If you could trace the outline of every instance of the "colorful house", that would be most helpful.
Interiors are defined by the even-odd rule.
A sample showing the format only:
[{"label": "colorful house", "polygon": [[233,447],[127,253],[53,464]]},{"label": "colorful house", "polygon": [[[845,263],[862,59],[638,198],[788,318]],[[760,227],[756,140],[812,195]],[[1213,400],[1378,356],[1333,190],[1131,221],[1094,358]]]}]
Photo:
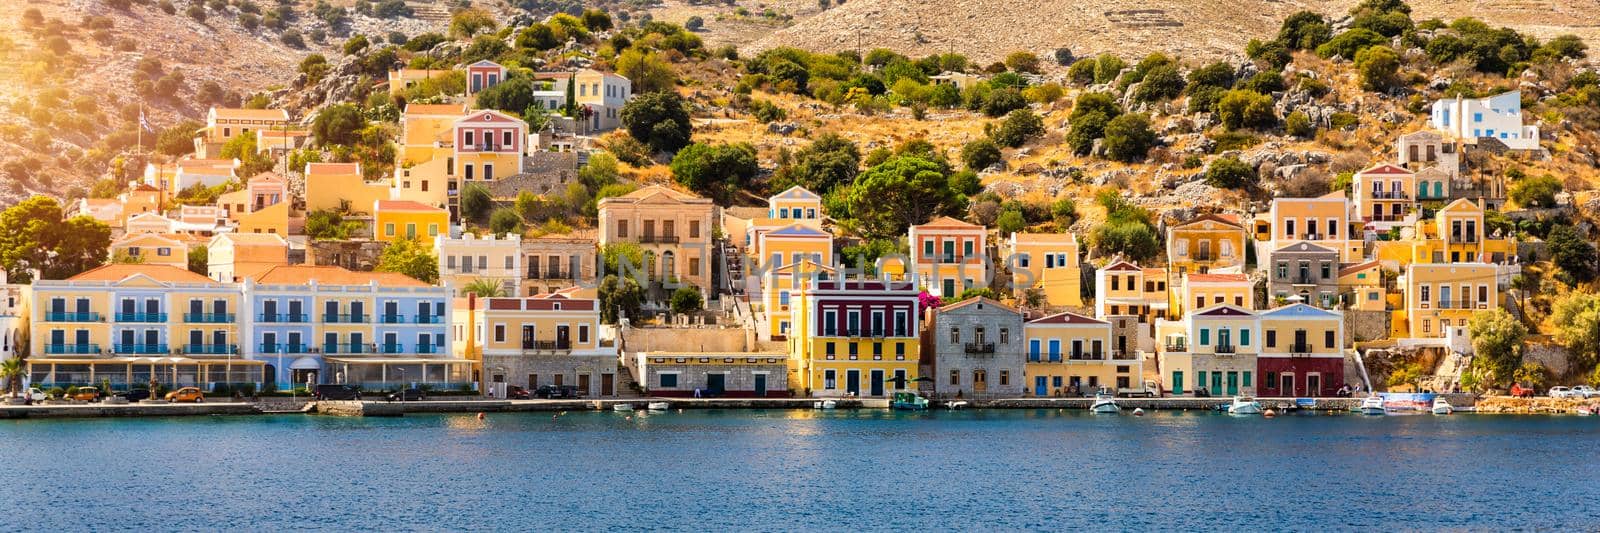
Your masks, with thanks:
[{"label": "colorful house", "polygon": [[[569,291],[518,298],[457,299],[455,321],[458,330],[464,327],[475,328],[472,337],[478,345],[473,351],[482,357],[482,375],[486,377],[490,388],[498,393],[505,384],[520,386],[532,391],[543,385],[576,386],[581,397],[612,397],[628,386],[619,380],[616,343],[600,340],[600,316],[598,300],[573,297]],[[458,351],[462,351],[464,339],[458,337]]]},{"label": "colorful house", "polygon": [[207,245],[208,277],[219,282],[239,282],[249,278],[253,278],[271,268],[288,264],[288,244],[280,235],[269,233],[222,233],[211,239]]},{"label": "colorful house", "polygon": [[1417,339],[1443,339],[1452,328],[1459,328],[1456,333],[1464,333],[1471,315],[1478,311],[1493,309],[1499,306],[1503,287],[1509,284],[1509,276],[1499,277],[1500,270],[1496,265],[1481,263],[1448,263],[1444,264],[1414,264],[1409,266],[1399,283],[1404,289],[1405,310],[1393,318],[1406,324],[1406,330],[1396,332],[1395,336]]},{"label": "colorful house", "polygon": [[1053,307],[1082,307],[1082,272],[1079,262],[1079,245],[1076,235],[1069,233],[1014,233],[1007,240],[1004,260],[1012,272],[1012,288],[1017,298],[1023,298],[1028,291],[1037,290],[1042,294],[1047,305]]},{"label": "colorful house", "polygon": [[911,226],[909,230],[909,242],[913,249],[913,266],[918,284],[931,294],[944,297],[956,297],[969,288],[987,286],[989,263],[987,256],[987,232],[984,227],[945,216],[937,218],[927,223]]},{"label": "colorful house", "polygon": [[[564,235],[546,235],[522,239],[521,249],[525,274],[521,283],[521,294],[526,296],[558,292],[587,283],[589,287],[595,287],[599,281],[596,277],[597,267],[596,240],[593,230],[584,230]],[[580,294],[592,298],[592,289],[584,289]]]},{"label": "colorful house", "polygon": [[1130,261],[1118,260],[1096,271],[1095,316],[1102,318],[1117,316],[1137,316],[1141,322],[1151,323],[1156,319],[1168,316],[1169,304],[1167,270],[1158,268],[1142,268]]},{"label": "colorful house", "polygon": [[1190,272],[1208,273],[1214,270],[1226,270],[1236,272],[1245,265],[1245,248],[1247,244],[1247,231],[1235,216],[1223,214],[1206,214],[1172,226],[1168,229],[1167,250],[1168,266],[1178,277]]},{"label": "colorful house", "polygon": [[373,204],[375,240],[385,242],[401,239],[434,239],[442,235],[447,237],[450,233],[449,212],[443,209],[409,201],[399,200],[376,200]]},{"label": "colorful house", "polygon": [[813,226],[796,223],[761,235],[756,248],[761,251],[758,267],[762,306],[767,326],[764,336],[773,339],[782,339],[791,327],[790,308],[792,294],[814,274],[827,275],[832,273],[831,265],[835,264],[832,235]]},{"label": "colorful house", "polygon": [[304,172],[305,179],[304,188],[306,210],[311,212],[325,210],[362,214],[375,214],[367,210],[377,201],[390,199],[389,185],[381,182],[367,182],[358,163],[308,163]]},{"label": "colorful house", "polygon": [[1433,218],[1418,221],[1406,239],[1376,243],[1375,255],[1379,259],[1398,268],[1415,263],[1479,263],[1508,264],[1516,259],[1516,243],[1512,240],[1488,235],[1483,209],[1471,200],[1458,199],[1438,210]]},{"label": "colorful house", "polygon": [[110,243],[109,256],[114,262],[123,261],[140,264],[169,266],[187,269],[188,244],[183,236],[172,234],[148,233],[130,233]]},{"label": "colorful house", "polygon": [[1199,309],[1220,304],[1228,304],[1248,310],[1256,310],[1255,297],[1255,284],[1247,275],[1236,273],[1225,274],[1192,272],[1184,275],[1182,287],[1178,292],[1172,316],[1181,316],[1185,310]]},{"label": "colorful house", "polygon": [[502,237],[493,235],[480,238],[468,232],[457,239],[442,234],[433,238],[433,250],[438,263],[441,284],[452,289],[452,294],[460,296],[464,287],[477,280],[491,281],[501,287],[504,295],[518,295],[523,272],[522,240],[520,235],[507,234]]},{"label": "colorful house", "polygon": [[404,68],[389,70],[387,78],[390,95],[400,95],[407,89],[424,80],[443,77],[451,74],[455,71],[447,69],[421,69]]},{"label": "colorful house", "polygon": [[930,328],[925,331],[923,351],[924,375],[932,378],[933,392],[940,397],[982,398],[995,397],[1014,398],[1022,395],[1025,370],[1023,348],[1025,342],[1022,314],[1016,309],[984,297],[974,297],[930,311]]},{"label": "colorful house", "polygon": [[1142,372],[1141,364],[1132,353],[1114,354],[1112,350],[1112,326],[1110,322],[1072,313],[1060,313],[1028,321],[1024,326],[1027,347],[1025,378],[1028,394],[1038,397],[1092,395],[1101,387],[1129,388],[1140,379]]},{"label": "colorful house", "polygon": [[1248,310],[1225,304],[1197,310],[1187,314],[1179,321],[1163,321],[1157,324],[1159,353],[1157,366],[1166,388],[1174,395],[1192,394],[1195,388],[1204,388],[1213,396],[1256,395],[1256,386],[1254,381],[1259,350],[1259,328],[1256,315]]},{"label": "colorful house", "polygon": [[196,155],[202,159],[219,157],[222,146],[232,139],[241,135],[253,135],[253,132],[263,130],[289,130],[290,120],[287,112],[281,109],[248,109],[211,107],[207,114],[206,126],[197,132],[195,143]]},{"label": "colorful house", "polygon": [[1378,260],[1340,265],[1338,279],[1338,290],[1349,309],[1363,311],[1382,311],[1387,308],[1386,295],[1381,264]]},{"label": "colorful house", "polygon": [[1538,126],[1523,125],[1521,93],[1515,90],[1483,98],[1471,98],[1455,97],[1438,100],[1432,104],[1429,121],[1430,126],[1469,143],[1478,144],[1483,139],[1494,139],[1509,148],[1516,150],[1536,150],[1540,148],[1539,143],[1540,136]]},{"label": "colorful house", "polygon": [[1318,245],[1339,251],[1342,261],[1358,261],[1364,258],[1364,222],[1352,221],[1350,203],[1343,193],[1338,191],[1316,198],[1274,198],[1268,217],[1256,221],[1256,241],[1266,248],[1258,250],[1257,257],[1266,257],[1270,252],[1301,241],[1310,241]]},{"label": "colorful house", "polygon": [[645,187],[622,196],[603,198],[598,205],[601,249],[613,242],[636,243],[643,247],[654,264],[644,265],[652,285],[675,285],[679,281],[700,288],[704,294],[710,286],[711,230],[716,207],[710,199],[656,185]]},{"label": "colorful house", "polygon": [[1300,241],[1273,251],[1265,263],[1268,273],[1268,297],[1271,301],[1285,303],[1295,301],[1315,304],[1324,308],[1329,308],[1338,301],[1341,290],[1338,280],[1340,273],[1340,261],[1339,252],[1310,241]]},{"label": "colorful house", "polygon": [[918,290],[913,283],[876,280],[829,279],[814,281],[795,295],[795,304],[792,308],[795,326],[787,340],[789,348],[789,384],[814,397],[886,397],[895,391],[915,390],[918,376],[919,348]]},{"label": "colorful house", "polygon": [[458,212],[460,191],[468,185],[476,183],[485,184],[523,172],[528,128],[526,123],[516,117],[492,110],[477,110],[453,121],[452,138],[454,149],[454,170],[448,175],[456,177],[447,188],[447,198],[453,212]]},{"label": "colorful house", "polygon": [[1304,304],[1292,304],[1260,313],[1258,318],[1262,341],[1257,358],[1257,375],[1261,379],[1258,390],[1262,396],[1279,397],[1313,397],[1332,396],[1345,385],[1345,340],[1343,316],[1341,312],[1322,309]]},{"label": "colorful house", "polygon": [[469,98],[474,96],[478,93],[499,84],[507,78],[507,69],[495,62],[486,60],[481,60],[466,66],[467,88],[467,94]]},{"label": "colorful house", "polygon": [[1415,173],[1397,165],[1382,163],[1355,173],[1351,186],[1353,199],[1352,206],[1356,217],[1366,222],[1368,227],[1380,232],[1387,231],[1391,228],[1407,225],[1413,222],[1417,204]]}]

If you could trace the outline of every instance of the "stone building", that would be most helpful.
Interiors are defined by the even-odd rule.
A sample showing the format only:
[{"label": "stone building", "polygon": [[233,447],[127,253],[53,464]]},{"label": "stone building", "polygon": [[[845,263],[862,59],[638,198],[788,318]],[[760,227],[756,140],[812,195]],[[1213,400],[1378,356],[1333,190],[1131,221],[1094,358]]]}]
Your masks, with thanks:
[{"label": "stone building", "polygon": [[1268,270],[1268,302],[1289,302],[1291,297],[1298,296],[1298,301],[1326,308],[1330,308],[1337,303],[1340,290],[1338,280],[1340,273],[1339,253],[1335,250],[1307,242],[1299,242],[1274,250],[1266,263]]},{"label": "stone building", "polygon": [[747,398],[790,397],[791,393],[787,380],[787,354],[780,352],[639,352],[633,367],[638,371],[642,386],[651,396],[670,397],[724,397]]},{"label": "stone building", "polygon": [[933,350],[934,357],[923,359],[931,362],[923,374],[933,378],[933,394],[944,397],[984,398],[989,397],[1017,397],[1023,394],[1022,380],[1025,368],[1022,315],[1015,309],[988,298],[976,297],[935,310],[925,337],[925,347]]}]

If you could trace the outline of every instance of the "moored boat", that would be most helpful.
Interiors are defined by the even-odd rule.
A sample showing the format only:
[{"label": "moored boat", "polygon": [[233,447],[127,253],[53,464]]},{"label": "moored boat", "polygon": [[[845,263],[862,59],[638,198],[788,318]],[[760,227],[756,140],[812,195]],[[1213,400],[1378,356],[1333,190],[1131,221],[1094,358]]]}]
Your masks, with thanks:
[{"label": "moored boat", "polygon": [[1386,414],[1383,397],[1374,395],[1366,398],[1361,402],[1360,410],[1363,414],[1372,415],[1382,415]]},{"label": "moored boat", "polygon": [[1259,402],[1255,401],[1252,397],[1242,396],[1235,396],[1229,406],[1227,412],[1234,415],[1254,415],[1262,413],[1262,408]]},{"label": "moored boat", "polygon": [[619,412],[629,412],[634,411],[634,406],[630,403],[620,403],[613,405],[612,410]]},{"label": "moored boat", "polygon": [[1443,398],[1435,398],[1432,405],[1431,412],[1436,415],[1448,415],[1454,413],[1454,408]]},{"label": "moored boat", "polygon": [[969,402],[962,400],[959,400],[946,403],[946,408],[952,410],[959,410],[964,409],[969,406]]},{"label": "moored boat", "polygon": [[928,406],[928,400],[915,393],[909,392],[898,392],[894,394],[891,404],[891,408],[899,410],[925,410]]},{"label": "moored boat", "polygon": [[1113,396],[1102,393],[1096,395],[1094,403],[1090,407],[1091,411],[1098,414],[1114,414],[1119,412],[1121,408],[1115,401]]},{"label": "moored boat", "polygon": [[670,402],[649,402],[647,405],[647,409],[653,411],[664,411],[670,409]]},{"label": "moored boat", "polygon": [[835,409],[837,404],[836,400],[824,400],[822,401],[814,402],[813,407],[817,409]]}]

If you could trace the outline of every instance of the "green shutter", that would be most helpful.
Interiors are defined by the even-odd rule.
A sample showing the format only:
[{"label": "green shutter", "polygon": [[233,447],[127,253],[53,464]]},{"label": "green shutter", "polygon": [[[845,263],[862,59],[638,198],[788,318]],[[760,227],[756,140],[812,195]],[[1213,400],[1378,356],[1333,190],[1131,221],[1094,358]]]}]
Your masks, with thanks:
[{"label": "green shutter", "polygon": [[1240,328],[1240,346],[1250,346],[1250,329],[1246,328]]},{"label": "green shutter", "polygon": [[1243,371],[1243,387],[1252,387],[1252,371]]},{"label": "green shutter", "polygon": [[1210,330],[1205,328],[1199,329],[1199,344],[1202,346],[1210,346]]}]

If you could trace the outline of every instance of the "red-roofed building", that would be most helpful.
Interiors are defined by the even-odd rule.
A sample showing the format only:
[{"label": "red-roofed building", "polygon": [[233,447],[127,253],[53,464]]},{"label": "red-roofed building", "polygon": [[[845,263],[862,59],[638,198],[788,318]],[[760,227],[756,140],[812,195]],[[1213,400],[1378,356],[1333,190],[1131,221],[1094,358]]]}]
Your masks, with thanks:
[{"label": "red-roofed building", "polygon": [[575,291],[562,290],[555,293],[516,298],[457,298],[453,321],[456,330],[464,332],[456,338],[456,352],[473,354],[480,362],[485,389],[501,397],[511,385],[533,391],[542,386],[575,386],[582,397],[612,397],[629,386],[619,381],[616,347],[614,341],[600,339],[600,316],[597,299],[575,297]]},{"label": "red-roofed building", "polygon": [[956,297],[968,288],[986,286],[987,250],[987,231],[984,227],[948,217],[940,217],[923,224],[911,226],[909,230],[909,241],[913,258],[913,265],[918,285],[931,294],[948,298]]}]

